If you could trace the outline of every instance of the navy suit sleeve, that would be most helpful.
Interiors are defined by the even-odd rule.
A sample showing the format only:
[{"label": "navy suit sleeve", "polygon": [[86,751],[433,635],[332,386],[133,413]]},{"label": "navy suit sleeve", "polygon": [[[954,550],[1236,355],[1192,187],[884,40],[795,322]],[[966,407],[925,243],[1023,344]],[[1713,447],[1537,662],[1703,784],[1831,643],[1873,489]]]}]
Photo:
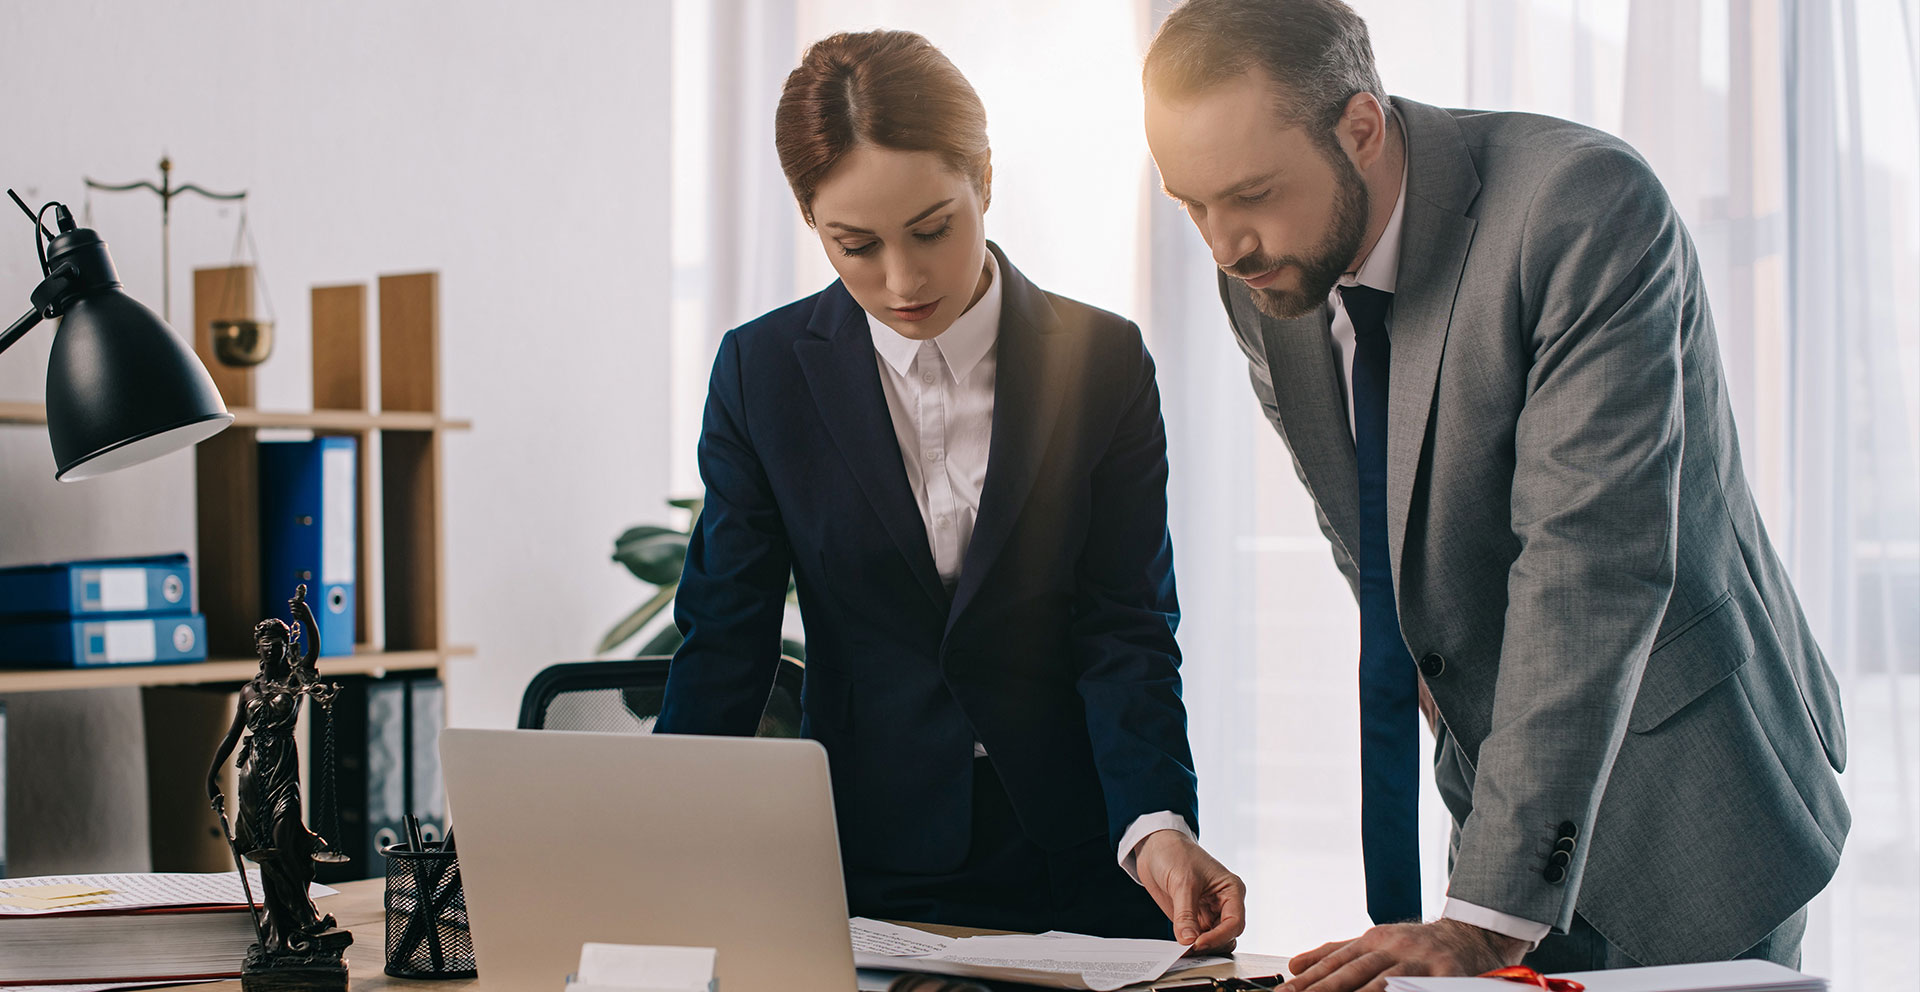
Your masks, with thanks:
[{"label": "navy suit sleeve", "polygon": [[1093,471],[1090,527],[1079,564],[1073,628],[1078,666],[1078,691],[1083,700],[1096,765],[1106,799],[1110,839],[1114,845],[1138,816],[1165,810],[1181,814],[1198,830],[1196,782],[1188,739],[1175,634],[1178,618],[1166,500],[1168,474],[1165,434],[1152,361],[1129,323],[1138,352],[1126,404],[1112,440]]},{"label": "navy suit sleeve", "polygon": [[740,349],[736,334],[730,333],[722,341],[711,378],[697,458],[707,497],[691,539],[675,603],[675,622],[686,639],[673,660],[656,732],[751,736],[757,728],[776,676],[791,558],[784,528],[768,479],[746,429]]}]

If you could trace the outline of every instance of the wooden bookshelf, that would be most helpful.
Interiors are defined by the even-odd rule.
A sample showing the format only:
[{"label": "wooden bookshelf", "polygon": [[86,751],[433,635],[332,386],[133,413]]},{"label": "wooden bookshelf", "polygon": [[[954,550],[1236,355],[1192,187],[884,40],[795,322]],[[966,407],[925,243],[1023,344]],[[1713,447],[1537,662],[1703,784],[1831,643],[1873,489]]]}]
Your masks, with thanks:
[{"label": "wooden bookshelf", "polygon": [[[260,410],[255,387],[256,369],[225,366],[213,354],[212,323],[251,313],[252,272],[244,267],[196,270],[192,340],[235,422],[194,448],[196,548],[192,558],[196,607],[206,618],[209,661],[51,669],[0,669],[0,695],[115,688],[140,688],[148,778],[149,841],[157,870],[228,870],[230,851],[206,838],[219,836],[199,784],[207,756],[231,719],[230,693],[259,672],[252,632],[260,618],[287,615],[286,599],[299,575],[284,576],[285,590],[263,590],[261,444],[279,429],[352,437],[357,440],[354,654],[316,659],[320,677],[433,677],[446,684],[449,659],[474,654],[472,646],[450,646],[447,636],[443,462],[444,434],[471,429],[471,421],[447,418],[441,410],[438,278],[431,272],[379,277],[376,329],[369,284],[319,286],[311,289],[313,410]],[[0,401],[0,424],[43,429],[48,413],[41,402]],[[377,382],[371,364],[376,353],[381,363]],[[23,750],[8,757],[18,763],[31,752]],[[409,709],[408,727],[420,714]]]},{"label": "wooden bookshelf", "polygon": [[[377,342],[370,340],[369,288],[365,283],[314,287],[311,294],[313,411],[262,410],[256,406],[255,369],[224,366],[214,355],[212,323],[251,309],[252,272],[245,266],[195,271],[194,346],[236,420],[228,429],[197,446],[195,503],[199,540],[193,566],[199,611],[206,616],[208,649],[215,660],[197,664],[68,670],[0,670],[0,693],[99,687],[241,682],[253,675],[251,631],[258,619],[284,610],[284,603],[262,604],[258,449],[261,430],[289,429],[355,437],[359,448],[356,593],[356,654],[323,662],[321,670],[344,674],[432,670],[444,675],[445,658],[472,651],[446,645],[441,435],[471,429],[471,421],[446,418],[441,411],[438,273],[424,272],[379,277]],[[44,426],[48,416],[41,402],[0,401],[0,425]],[[374,385],[370,358],[377,346],[381,361],[378,410],[372,409]],[[368,607],[377,596],[385,609],[377,630]],[[383,524],[377,531],[368,527],[377,512]]]}]

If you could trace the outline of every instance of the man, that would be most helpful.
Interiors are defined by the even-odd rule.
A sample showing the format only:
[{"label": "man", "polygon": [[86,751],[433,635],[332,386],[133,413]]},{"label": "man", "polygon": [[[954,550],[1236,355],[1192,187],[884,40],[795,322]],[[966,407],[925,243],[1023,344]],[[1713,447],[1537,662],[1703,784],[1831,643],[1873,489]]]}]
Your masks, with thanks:
[{"label": "man", "polygon": [[[1836,687],[1761,524],[1745,481],[1695,248],[1647,164],[1617,138],[1567,122],[1530,115],[1441,110],[1384,94],[1363,21],[1339,0],[1192,0],[1168,16],[1144,65],[1147,137],[1167,191],[1185,206],[1219,264],[1221,296],[1263,409],[1289,447],[1361,610],[1362,827],[1372,931],[1295,957],[1294,990],[1381,989],[1388,974],[1470,974],[1521,961],[1547,971],[1751,956],[1796,963],[1807,903],[1832,876],[1850,820],[1835,778],[1846,754]],[[1443,918],[1421,924],[1415,835],[1417,708],[1425,700],[1438,737],[1437,782],[1455,824]]]}]

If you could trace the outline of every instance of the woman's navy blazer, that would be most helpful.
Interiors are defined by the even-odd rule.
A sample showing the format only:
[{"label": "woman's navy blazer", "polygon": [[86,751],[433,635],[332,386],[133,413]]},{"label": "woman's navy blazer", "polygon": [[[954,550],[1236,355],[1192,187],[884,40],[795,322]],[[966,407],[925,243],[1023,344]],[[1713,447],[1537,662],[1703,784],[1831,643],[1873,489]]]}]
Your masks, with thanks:
[{"label": "woman's navy blazer", "polygon": [[707,499],[689,547],[674,617],[686,640],[674,658],[658,732],[751,735],[775,679],[789,570],[795,578],[807,645],[803,732],[828,750],[844,860],[849,870],[929,874],[957,870],[968,854],[975,740],[984,744],[1027,835],[1053,852],[1105,835],[1111,844],[1142,814],[1169,809],[1197,826],[1196,794],[1175,641],[1178,610],[1167,524],[1165,437],[1152,361],[1131,321],[1036,288],[993,245],[1004,281],[990,454],[976,525],[957,586],[949,593],[936,570],[882,390],[866,315],[840,282],[727,333],[717,353],[698,452]]}]

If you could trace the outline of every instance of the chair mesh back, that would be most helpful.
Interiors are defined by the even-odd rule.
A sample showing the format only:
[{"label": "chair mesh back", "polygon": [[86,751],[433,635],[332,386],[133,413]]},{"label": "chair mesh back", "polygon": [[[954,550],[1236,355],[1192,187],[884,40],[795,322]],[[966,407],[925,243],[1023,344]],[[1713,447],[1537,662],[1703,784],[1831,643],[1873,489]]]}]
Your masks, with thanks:
[{"label": "chair mesh back", "polygon": [[[660,710],[660,693],[612,688],[601,688],[559,692],[547,703],[542,729],[650,734]],[[638,710],[628,702],[630,696],[650,697],[650,705]]]}]

